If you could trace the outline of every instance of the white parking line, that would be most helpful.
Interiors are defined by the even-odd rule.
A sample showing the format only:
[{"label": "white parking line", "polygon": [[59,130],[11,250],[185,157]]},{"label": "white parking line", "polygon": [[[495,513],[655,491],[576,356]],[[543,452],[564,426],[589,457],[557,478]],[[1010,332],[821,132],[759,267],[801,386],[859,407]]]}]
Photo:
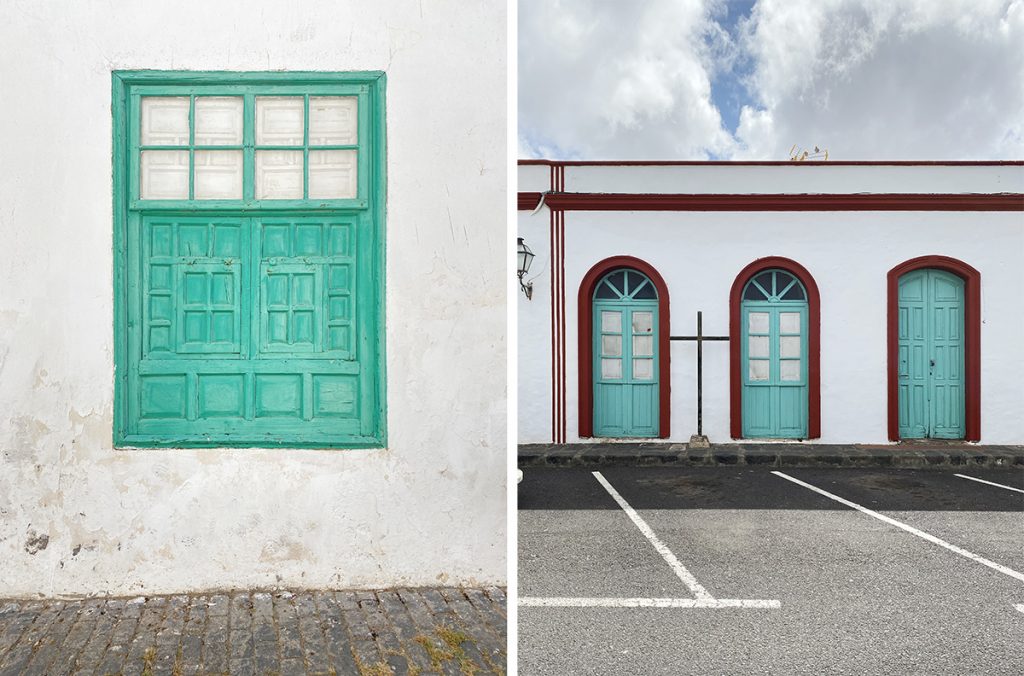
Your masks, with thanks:
[{"label": "white parking line", "polygon": [[993,486],[1020,493],[1024,493],[1024,490],[989,481],[978,478],[960,474],[954,474],[958,477]]},{"label": "white parking line", "polygon": [[627,515],[662,556],[676,574],[699,600],[714,601],[712,596],[696,579],[657,536],[649,526],[609,483],[600,472],[594,471],[593,475],[626,513]]},{"label": "white parking line", "polygon": [[802,486],[831,499],[903,530],[981,564],[1020,581],[1024,583],[1024,574],[989,560],[908,525],[845,499],[778,471],[771,471],[775,475]]},{"label": "white parking line", "polygon": [[1015,604],[1015,607],[1019,612],[1024,613],[1024,604]]},{"label": "white parking line", "polygon": [[546,607],[597,607],[620,608],[781,608],[780,600],[725,599],[652,598],[587,598],[565,597],[520,597],[519,606]]}]

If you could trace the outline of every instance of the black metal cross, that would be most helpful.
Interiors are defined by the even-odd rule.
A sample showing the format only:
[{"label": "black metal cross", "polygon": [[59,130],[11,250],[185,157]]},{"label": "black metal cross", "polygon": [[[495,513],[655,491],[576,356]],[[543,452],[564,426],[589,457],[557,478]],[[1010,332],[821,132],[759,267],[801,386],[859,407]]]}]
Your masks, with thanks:
[{"label": "black metal cross", "polygon": [[694,336],[670,336],[670,341],[696,341],[697,345],[697,436],[703,436],[702,429],[702,384],[703,380],[702,369],[703,371],[702,360],[703,342],[708,341],[730,341],[729,336],[704,336],[702,328],[702,311],[697,311],[697,334]]}]

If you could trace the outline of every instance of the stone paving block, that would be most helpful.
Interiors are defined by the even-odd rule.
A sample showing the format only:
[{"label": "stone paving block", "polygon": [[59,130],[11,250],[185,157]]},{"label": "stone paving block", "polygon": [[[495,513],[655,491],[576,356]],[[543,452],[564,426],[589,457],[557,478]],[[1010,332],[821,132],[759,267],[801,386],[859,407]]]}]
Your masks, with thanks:
[{"label": "stone paving block", "polygon": [[324,634],[313,594],[308,592],[297,595],[295,599],[295,606],[297,610],[299,629],[306,664],[309,671],[315,673],[325,673],[331,668]]},{"label": "stone paving block", "polygon": [[93,633],[105,603],[100,599],[91,599],[81,603],[74,626],[70,630],[67,636],[60,646],[58,653],[49,667],[49,671],[55,674],[63,674],[71,672],[79,656],[83,651]]},{"label": "stone paving block", "polygon": [[229,667],[231,676],[256,676],[255,663],[252,659],[232,659],[229,663]]},{"label": "stone paving block", "polygon": [[238,593],[231,596],[229,603],[229,621],[231,630],[243,629],[247,631],[251,630],[253,606],[249,593]]},{"label": "stone paving block", "polygon": [[380,653],[376,642],[370,639],[356,639],[353,643],[353,651],[357,665],[359,669],[358,674],[370,668],[376,668],[380,663],[385,661]]},{"label": "stone paving block", "polygon": [[393,627],[385,616],[379,599],[375,595],[361,602],[361,606],[366,618],[366,624],[379,647],[381,653],[385,655],[402,652],[401,643]]},{"label": "stone paving block", "polygon": [[273,604],[277,626],[279,647],[282,661],[295,659],[303,660],[303,652],[296,609],[292,601],[292,595],[286,592],[274,595]]},{"label": "stone paving block", "polygon": [[118,614],[123,608],[123,602],[117,599],[103,602],[97,612],[97,617],[92,633],[84,647],[77,657],[76,662],[79,671],[91,670],[97,667],[103,654],[110,642],[114,629],[119,618]]},{"label": "stone paving block", "polygon": [[280,667],[277,642],[275,641],[257,641],[254,646],[254,664],[257,671],[262,674],[279,671]]},{"label": "stone paving block", "polygon": [[274,621],[273,601],[270,594],[258,593],[252,596],[253,605],[252,622],[254,640],[257,642],[276,643],[277,639],[277,633]]},{"label": "stone paving block", "polygon": [[485,625],[458,589],[446,588],[438,590],[452,610],[456,622],[448,626],[449,630],[448,636],[455,636],[455,632],[463,638],[458,644],[458,648],[463,650],[471,662],[483,668],[488,663],[483,654],[487,640],[487,631],[475,632],[472,636],[464,631],[471,627]]},{"label": "stone paving block", "polygon": [[327,648],[331,665],[337,674],[358,673],[353,650],[351,637],[343,617],[344,612],[339,604],[335,595],[329,592],[317,592],[315,598],[326,640]]},{"label": "stone paving block", "polygon": [[479,614],[487,624],[489,629],[499,637],[505,636],[507,628],[507,621],[505,616],[499,612],[497,603],[490,599],[482,590],[474,589],[468,589],[463,592]]}]

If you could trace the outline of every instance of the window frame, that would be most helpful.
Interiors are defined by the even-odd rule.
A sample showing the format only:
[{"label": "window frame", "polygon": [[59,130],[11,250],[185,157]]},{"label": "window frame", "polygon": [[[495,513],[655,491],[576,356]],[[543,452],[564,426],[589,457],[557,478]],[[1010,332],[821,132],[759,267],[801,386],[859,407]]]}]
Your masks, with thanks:
[{"label": "window frame", "polygon": [[[114,342],[114,409],[113,442],[115,448],[382,448],[387,446],[386,355],[385,344],[386,254],[386,74],[381,71],[340,72],[158,71],[144,70],[122,71],[112,71],[112,147]],[[170,435],[130,434],[129,387],[132,325],[128,227],[133,212],[187,216],[206,212],[238,215],[243,218],[275,215],[368,214],[374,235],[372,247],[373,288],[367,339],[373,350],[375,359],[362,364],[372,375],[375,402],[370,434],[340,435],[336,442],[267,439],[259,441],[204,440]],[[167,96],[192,96],[243,95],[246,100],[243,109],[243,198],[239,200],[139,200],[140,128],[134,121],[139,119],[139,100],[142,95]],[[353,199],[255,199],[255,142],[252,119],[255,115],[254,100],[255,96],[306,96],[305,130],[309,128],[308,97],[353,95],[358,97],[357,196]],[[304,151],[306,167],[310,148],[307,131],[305,144],[291,149]],[[308,170],[304,172],[304,195],[308,189]]]}]

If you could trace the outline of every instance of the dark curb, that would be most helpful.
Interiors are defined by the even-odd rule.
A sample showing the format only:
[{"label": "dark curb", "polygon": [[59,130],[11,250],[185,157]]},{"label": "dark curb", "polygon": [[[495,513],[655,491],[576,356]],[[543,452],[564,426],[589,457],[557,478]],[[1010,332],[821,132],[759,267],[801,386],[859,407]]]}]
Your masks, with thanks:
[{"label": "dark curb", "polygon": [[940,468],[944,469],[974,467],[1024,469],[1024,445],[983,445],[935,442],[882,445],[852,445],[789,443],[767,444],[714,444],[707,448],[689,448],[686,443],[637,443],[526,444],[518,446],[518,464],[520,468],[546,466],[570,467],[631,466],[742,466],[783,467]]}]

